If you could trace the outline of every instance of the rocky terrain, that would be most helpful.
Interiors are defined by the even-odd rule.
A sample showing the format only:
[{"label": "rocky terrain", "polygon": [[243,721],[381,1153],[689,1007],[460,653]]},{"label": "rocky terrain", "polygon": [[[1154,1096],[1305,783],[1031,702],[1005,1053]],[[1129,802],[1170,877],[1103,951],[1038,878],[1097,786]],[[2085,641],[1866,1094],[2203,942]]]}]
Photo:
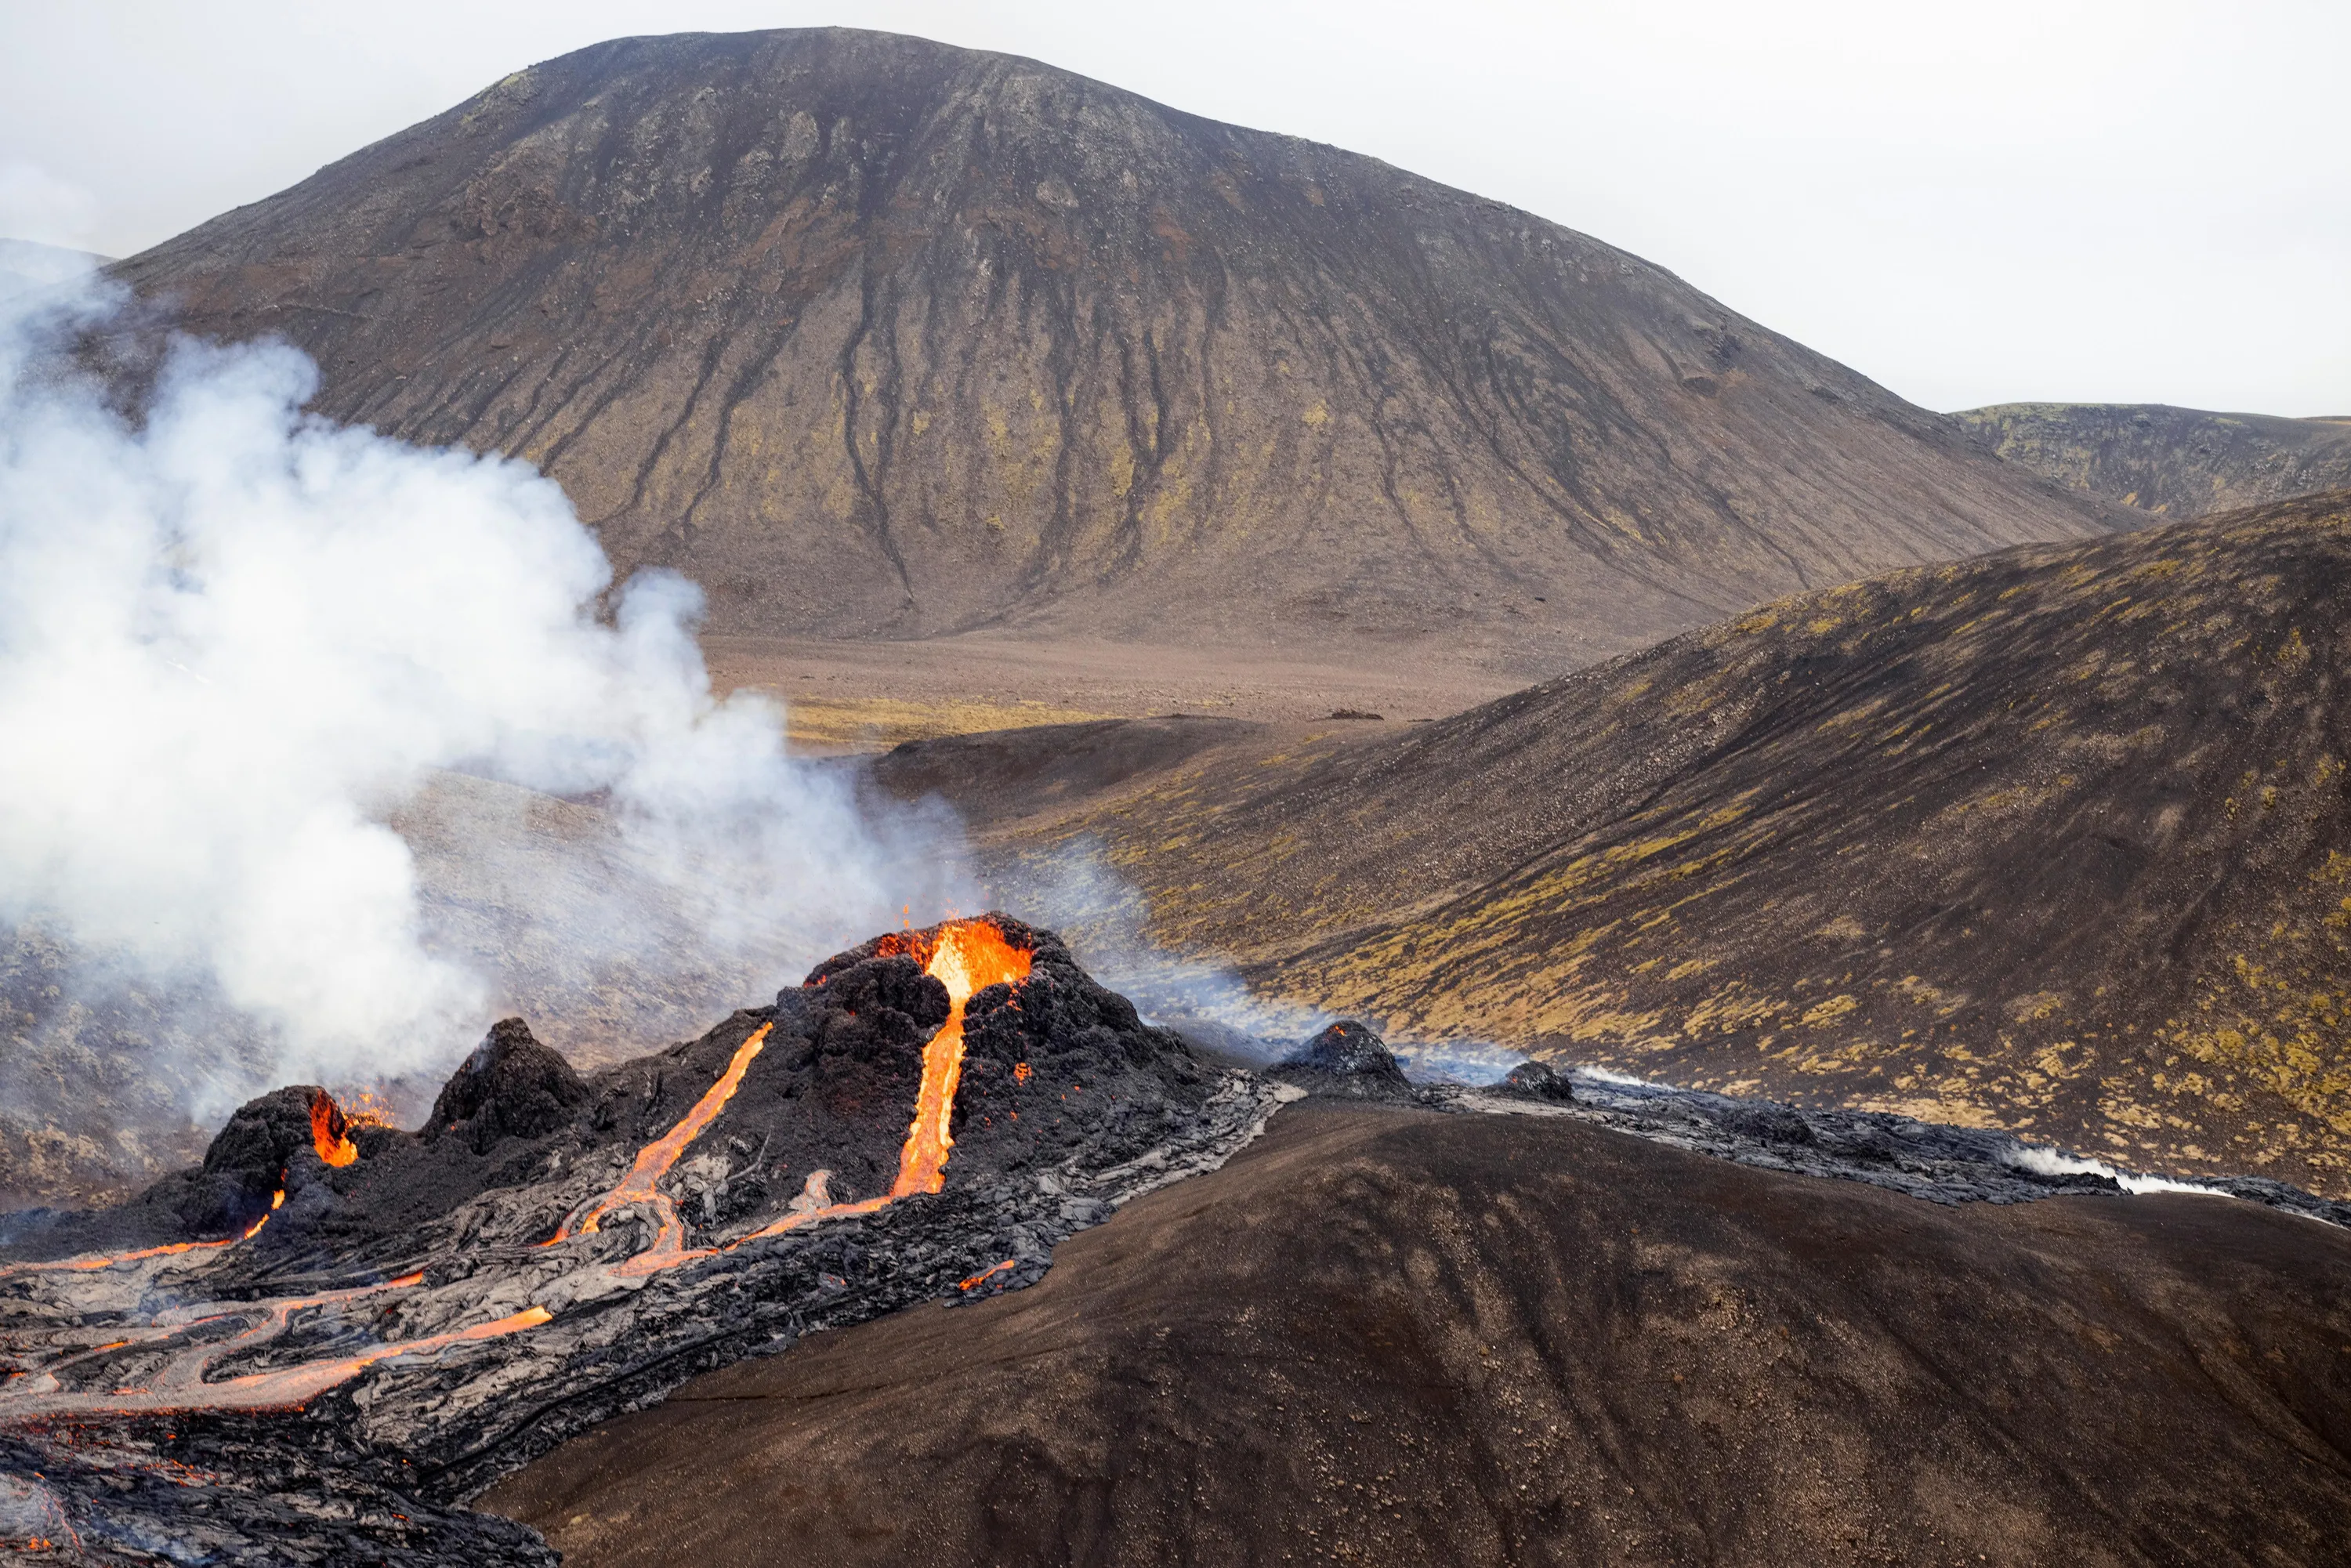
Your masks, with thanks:
[{"label": "rocky terrain", "polygon": [[[319,361],[318,411],[420,442],[513,453],[561,483],[620,567],[674,566],[705,586],[716,632],[908,639],[984,628],[1189,645],[1400,644],[1541,674],[1712,619],[1774,594],[2016,542],[2096,534],[2133,516],[1991,459],[1965,429],[1729,310],[1657,267],[1557,225],[1334,149],[1206,120],[1035,62],[874,33],[825,29],[623,39],[562,57],[112,268],[164,320],[222,340],[282,335]],[[135,363],[146,332],[108,345]]]},{"label": "rocky terrain", "polygon": [[1001,886],[1051,890],[1073,860],[1130,878],[1157,936],[1182,950],[1232,959],[1259,989],[1379,1019],[1405,1041],[1487,1041],[1703,1089],[2001,1126],[2147,1168],[2270,1176],[2338,1196],[2351,1193],[2351,776],[2342,685],[2351,654],[2351,497],[2336,495],[2074,546],[2027,548],[1784,600],[1710,629],[1428,725],[1373,729],[1165,720],[912,742],[875,765],[881,787],[955,800],[988,848]]},{"label": "rocky terrain", "polygon": [[2151,405],[2017,403],[1967,411],[1954,417],[1976,429],[2001,457],[2074,489],[2178,520],[2325,491],[2351,488],[2351,419],[2294,419]]},{"label": "rocky terrain", "polygon": [[1950,1206],[1729,1164],[1594,1127],[1566,1108],[1479,1115],[1315,1099],[1289,1109],[1223,1169],[1144,1198],[1064,1245],[1037,1287],[950,1313],[919,1308],[693,1381],[660,1407],[602,1424],[492,1490],[485,1504],[543,1529],[570,1568],[758,1559],[781,1541],[811,1564],[1378,1563],[2321,1564],[2345,1561],[2337,1522],[2351,1507],[2351,1235],[2303,1218],[2200,1196],[2067,1196],[2016,1207]]},{"label": "rocky terrain", "polygon": [[498,1475],[604,1416],[652,1401],[692,1374],[921,1300],[976,1300],[1039,1278],[1058,1241],[1140,1192],[1223,1159],[1292,1091],[1207,1062],[1087,977],[1051,935],[998,915],[877,938],[689,1042],[584,1077],[517,1019],[500,1024],[447,1081],[418,1132],[353,1119],[316,1086],[289,1086],[246,1104],[213,1138],[201,1163],[109,1209],[12,1214],[0,1230],[0,1542],[47,1540],[93,1563],[552,1563],[535,1535],[457,1506]]}]

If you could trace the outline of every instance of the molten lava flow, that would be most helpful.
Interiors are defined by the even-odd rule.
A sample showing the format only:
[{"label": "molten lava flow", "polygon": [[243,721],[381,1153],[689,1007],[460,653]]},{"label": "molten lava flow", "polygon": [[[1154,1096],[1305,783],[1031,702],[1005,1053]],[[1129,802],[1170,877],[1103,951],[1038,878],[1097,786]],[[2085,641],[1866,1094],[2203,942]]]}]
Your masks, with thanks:
[{"label": "molten lava flow", "polygon": [[[155,1413],[190,1409],[269,1409],[297,1406],[383,1361],[433,1353],[464,1343],[498,1337],[552,1321],[548,1308],[535,1304],[495,1321],[379,1347],[360,1354],[304,1363],[273,1371],[209,1381],[204,1375],[213,1364],[278,1336],[297,1312],[335,1306],[388,1290],[413,1288],[423,1282],[421,1272],[372,1285],[300,1297],[269,1300],[224,1312],[166,1312],[140,1333],[141,1339],[153,1343],[181,1338],[185,1342],[150,1386],[89,1390],[65,1387],[55,1374],[80,1356],[26,1375],[0,1394],[0,1419],[106,1413]],[[252,1313],[253,1321],[230,1338],[188,1337],[187,1332],[239,1312]],[[123,1340],[85,1354],[94,1356],[135,1342]]]},{"label": "molten lava flow", "polygon": [[948,989],[951,1015],[925,1049],[922,1082],[892,1197],[940,1191],[953,1141],[948,1130],[964,1056],[964,1012],[970,997],[991,985],[1025,980],[1031,967],[1031,953],[1010,944],[994,922],[978,919],[951,923],[941,927],[925,969]]},{"label": "molten lava flow", "polygon": [[[167,1358],[149,1386],[100,1390],[67,1387],[55,1374],[91,1356],[108,1355],[135,1342],[116,1341],[14,1378],[0,1392],[0,1418],[204,1408],[262,1409],[298,1406],[387,1360],[430,1354],[458,1343],[520,1332],[551,1321],[549,1309],[535,1304],[498,1320],[342,1356],[214,1381],[204,1375],[208,1367],[280,1335],[298,1312],[333,1306],[379,1291],[422,1286],[424,1275],[412,1272],[373,1286],[218,1308],[168,1309],[137,1330],[136,1343],[161,1349]],[[895,1181],[887,1194],[854,1202],[831,1202],[825,1171],[813,1172],[789,1214],[727,1248],[827,1218],[873,1212],[905,1195],[940,1192],[953,1141],[948,1131],[962,1068],[966,1005],[991,984],[1020,982],[1030,974],[1031,957],[990,920],[952,921],[931,933],[894,934],[885,950],[917,956],[949,992],[950,1015],[925,1048],[922,1080]],[[773,1027],[764,1024],[743,1041],[720,1077],[666,1134],[640,1151],[623,1178],[560,1227],[548,1245],[599,1230],[601,1219],[625,1206],[651,1209],[657,1225],[652,1244],[628,1259],[597,1267],[612,1278],[642,1278],[714,1251],[684,1249],[685,1226],[660,1182],[736,1093]],[[347,1166],[359,1157],[350,1129],[362,1124],[321,1091],[310,1103],[314,1149],[329,1166]],[[93,1270],[168,1254],[227,1247],[257,1232],[270,1217],[266,1213],[240,1236],[216,1241],[177,1243],[113,1257],[76,1259],[0,1269],[0,1275],[47,1270]],[[960,1282],[967,1292],[1016,1266],[1008,1260]],[[227,1337],[190,1332],[239,1318],[246,1326]]]},{"label": "molten lava flow", "polygon": [[684,1228],[673,1203],[657,1186],[695,1138],[716,1117],[738,1088],[752,1061],[758,1055],[773,1025],[763,1024],[738,1047],[727,1068],[688,1113],[660,1139],[640,1150],[629,1173],[590,1207],[575,1225],[568,1219],[546,1245],[552,1245],[580,1234],[597,1234],[602,1218],[619,1207],[641,1203],[655,1209],[658,1231],[653,1245],[619,1267],[631,1277],[649,1274],[705,1253],[685,1251],[683,1247]]},{"label": "molten lava flow", "polygon": [[359,1150],[348,1134],[349,1124],[331,1096],[321,1091],[311,1100],[310,1115],[314,1148],[320,1160],[330,1166],[348,1166],[359,1158]]},{"label": "molten lava flow", "polygon": [[390,1127],[393,1125],[391,1104],[381,1096],[370,1091],[351,1091],[345,1093],[337,1101],[349,1128],[378,1126]]}]

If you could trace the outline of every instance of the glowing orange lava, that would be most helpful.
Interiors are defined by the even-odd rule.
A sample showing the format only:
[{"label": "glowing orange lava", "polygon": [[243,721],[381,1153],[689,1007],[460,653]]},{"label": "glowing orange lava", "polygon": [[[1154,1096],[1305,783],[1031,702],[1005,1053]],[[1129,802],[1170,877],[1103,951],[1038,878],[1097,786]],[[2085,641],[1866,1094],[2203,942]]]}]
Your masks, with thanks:
[{"label": "glowing orange lava", "polygon": [[1029,974],[1032,959],[1029,951],[1012,946],[992,921],[975,919],[943,925],[926,962],[926,972],[946,986],[952,1004],[949,1018],[925,1047],[922,1082],[892,1197],[940,1191],[953,1141],[948,1130],[964,1056],[964,1017],[967,1002],[977,992],[997,983],[1017,984]]},{"label": "glowing orange lava", "polygon": [[1007,1259],[977,1274],[960,1281],[957,1287],[959,1291],[969,1291],[997,1274],[1014,1268],[1018,1260]]},{"label": "glowing orange lava", "polygon": [[[917,956],[950,993],[951,1016],[926,1045],[915,1113],[902,1151],[900,1169],[890,1192],[883,1197],[802,1208],[738,1239],[733,1246],[777,1235],[822,1220],[872,1212],[901,1197],[942,1190],[945,1166],[953,1144],[948,1129],[964,1055],[964,1011],[971,996],[995,983],[1017,984],[1028,977],[1033,959],[1029,950],[1014,946],[992,921],[974,919],[943,925],[935,940],[919,932],[892,933],[879,945],[877,955]],[[1018,1076],[1026,1081],[1025,1062]]]},{"label": "glowing orange lava", "polygon": [[310,1114],[314,1148],[320,1160],[330,1166],[340,1167],[350,1165],[359,1158],[359,1150],[348,1134],[349,1124],[332,1097],[321,1091],[311,1099]]}]

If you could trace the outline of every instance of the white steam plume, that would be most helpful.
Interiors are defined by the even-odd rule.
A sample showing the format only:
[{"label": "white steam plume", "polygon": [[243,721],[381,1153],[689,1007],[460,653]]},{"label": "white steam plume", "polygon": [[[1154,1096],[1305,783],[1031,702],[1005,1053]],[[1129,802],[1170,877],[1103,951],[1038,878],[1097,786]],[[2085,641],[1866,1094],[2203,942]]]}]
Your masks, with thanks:
[{"label": "white steam plume", "polygon": [[[846,774],[813,771],[788,758],[772,704],[712,695],[694,635],[699,591],[674,574],[639,575],[601,621],[611,568],[555,485],[519,462],[417,448],[302,414],[316,370],[289,347],[176,344],[138,422],[110,413],[95,389],[54,370],[64,334],[99,319],[110,303],[86,290],[1,302],[0,409],[0,920],[42,926],[138,977],[211,991],[256,1022],[277,1053],[266,1075],[365,1082],[442,1071],[479,1032],[504,987],[495,957],[436,951],[411,847],[387,824],[447,770],[601,802],[612,831],[606,849],[695,933],[716,968],[797,979],[793,967],[900,920],[971,904],[953,835],[934,820],[862,813]],[[624,960],[645,943],[609,897],[588,929],[553,933]]]}]

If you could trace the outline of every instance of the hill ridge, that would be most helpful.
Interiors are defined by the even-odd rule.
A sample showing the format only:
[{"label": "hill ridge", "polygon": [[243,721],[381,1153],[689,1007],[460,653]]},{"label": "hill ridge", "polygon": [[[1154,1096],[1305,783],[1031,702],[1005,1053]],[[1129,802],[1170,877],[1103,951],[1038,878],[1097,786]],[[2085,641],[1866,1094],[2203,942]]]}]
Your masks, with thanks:
[{"label": "hill ridge", "polygon": [[674,566],[710,591],[714,630],[903,637],[994,627],[1191,643],[1314,637],[1458,645],[1533,672],[1635,645],[1782,590],[2032,538],[2090,536],[2121,514],[1990,459],[1965,429],[1730,311],[1662,269],[1559,225],[1316,142],[1220,124],[1041,64],[881,34],[825,30],[621,39],[547,62],[115,269],[184,326],[223,338],[281,331],[320,361],[319,411],[422,442],[498,448],[540,464],[565,486],[622,566]]}]

